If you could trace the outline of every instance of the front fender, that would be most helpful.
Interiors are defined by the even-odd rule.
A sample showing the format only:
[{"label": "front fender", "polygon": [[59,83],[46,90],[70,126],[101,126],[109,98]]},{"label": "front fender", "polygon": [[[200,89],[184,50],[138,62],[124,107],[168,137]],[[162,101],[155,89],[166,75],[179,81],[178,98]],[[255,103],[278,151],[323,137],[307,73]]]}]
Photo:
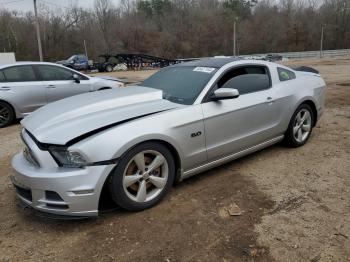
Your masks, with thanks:
[{"label": "front fender", "polygon": [[181,160],[183,159],[184,155],[178,142],[168,135],[163,134],[159,133],[145,134],[139,134],[131,132],[123,135],[122,139],[114,139],[120,137],[119,132],[115,129],[111,129],[93,136],[70,147],[70,149],[76,151],[80,152],[93,162],[97,162],[120,158],[129,150],[139,144],[143,142],[154,140],[165,142],[171,145],[177,152]]},{"label": "front fender", "polygon": [[[177,110],[169,110],[169,111],[126,123],[100,132],[85,139],[71,146],[70,149],[80,152],[86,156],[92,162],[96,162],[105,161],[121,157],[131,148],[140,143],[152,140],[156,140],[165,142],[169,144],[176,150],[181,162],[183,169],[187,169],[200,164],[207,160],[205,141],[205,135],[201,106],[196,106],[180,108]],[[190,135],[194,132],[199,132],[204,135],[194,137]]]},{"label": "front fender", "polygon": [[97,91],[102,88],[115,88],[114,83],[112,81],[108,81],[100,80],[99,81],[95,81],[92,85],[92,89],[94,89],[91,91]]},{"label": "front fender", "polygon": [[121,157],[128,151],[132,148],[141,143],[148,141],[157,141],[164,142],[171,145],[177,152],[181,160],[183,159],[184,155],[179,144],[178,144],[176,140],[169,136],[161,134],[153,134],[151,135],[145,135],[140,137],[136,137],[134,140],[130,141],[120,148],[113,157],[113,158],[117,158]]}]

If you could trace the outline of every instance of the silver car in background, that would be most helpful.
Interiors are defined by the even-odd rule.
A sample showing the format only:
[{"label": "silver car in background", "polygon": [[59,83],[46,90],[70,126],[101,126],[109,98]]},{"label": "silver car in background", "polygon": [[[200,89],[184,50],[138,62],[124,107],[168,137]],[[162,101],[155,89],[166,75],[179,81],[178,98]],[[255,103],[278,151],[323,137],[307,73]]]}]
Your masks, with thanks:
[{"label": "silver car in background", "polygon": [[129,211],[139,211],[154,206],[164,197],[174,183],[224,163],[284,140],[288,146],[299,147],[307,142],[315,125],[324,110],[326,84],[318,73],[294,70],[281,65],[264,61],[240,60],[229,58],[214,58],[180,64],[164,68],[144,81],[141,85],[91,94],[85,94],[65,99],[45,106],[23,120],[22,138],[25,145],[24,151],[13,158],[12,163],[15,173],[12,180],[22,201],[38,210],[59,215],[82,216],[97,216],[105,195],[109,196],[116,204]]},{"label": "silver car in background", "polygon": [[90,77],[74,70],[55,64],[49,63],[24,62],[7,65],[0,65],[0,127],[8,126],[15,118],[22,118],[40,107],[52,102],[75,95],[100,90],[123,86],[123,83],[117,79],[111,78]]}]

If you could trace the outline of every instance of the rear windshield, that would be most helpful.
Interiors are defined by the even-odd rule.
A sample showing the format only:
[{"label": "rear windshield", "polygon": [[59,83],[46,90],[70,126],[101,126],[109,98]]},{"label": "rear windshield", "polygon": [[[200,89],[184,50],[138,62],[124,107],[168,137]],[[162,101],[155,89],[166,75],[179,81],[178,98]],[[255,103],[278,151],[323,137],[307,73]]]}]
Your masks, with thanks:
[{"label": "rear windshield", "polygon": [[177,67],[171,67],[165,68],[156,73],[140,84],[143,86],[158,89],[163,91],[163,98],[176,103],[184,104],[188,105],[193,103],[217,70],[217,68],[205,67],[175,66]]}]

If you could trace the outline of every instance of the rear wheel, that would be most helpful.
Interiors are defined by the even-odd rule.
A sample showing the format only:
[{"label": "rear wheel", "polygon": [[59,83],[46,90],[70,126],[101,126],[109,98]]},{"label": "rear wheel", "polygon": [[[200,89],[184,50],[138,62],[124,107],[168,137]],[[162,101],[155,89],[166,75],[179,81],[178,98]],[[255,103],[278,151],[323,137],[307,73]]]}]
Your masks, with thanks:
[{"label": "rear wheel", "polygon": [[304,145],[308,140],[312,132],[313,124],[314,123],[313,112],[310,106],[306,104],[302,104],[295,112],[289,124],[288,130],[285,135],[285,140],[287,144],[292,147],[298,147]]},{"label": "rear wheel", "polygon": [[175,166],[173,158],[169,150],[162,144],[151,142],[148,142],[141,144],[132,149],[121,159],[109,180],[109,187],[112,198],[121,207],[130,211],[140,211],[151,207],[157,204],[166,194],[173,183],[175,172]]},{"label": "rear wheel", "polygon": [[0,128],[1,128],[5,127],[12,123],[15,117],[14,111],[13,111],[12,107],[8,104],[4,102],[0,101]]}]

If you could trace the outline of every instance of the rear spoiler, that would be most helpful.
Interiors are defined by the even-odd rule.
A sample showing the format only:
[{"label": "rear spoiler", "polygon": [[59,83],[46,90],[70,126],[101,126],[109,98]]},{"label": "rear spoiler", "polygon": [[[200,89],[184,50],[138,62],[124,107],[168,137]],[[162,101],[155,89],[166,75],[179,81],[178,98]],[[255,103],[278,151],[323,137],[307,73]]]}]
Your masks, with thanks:
[{"label": "rear spoiler", "polygon": [[298,71],[308,72],[312,73],[319,74],[319,71],[313,68],[304,66],[299,66],[301,67],[292,68],[293,70]]}]

